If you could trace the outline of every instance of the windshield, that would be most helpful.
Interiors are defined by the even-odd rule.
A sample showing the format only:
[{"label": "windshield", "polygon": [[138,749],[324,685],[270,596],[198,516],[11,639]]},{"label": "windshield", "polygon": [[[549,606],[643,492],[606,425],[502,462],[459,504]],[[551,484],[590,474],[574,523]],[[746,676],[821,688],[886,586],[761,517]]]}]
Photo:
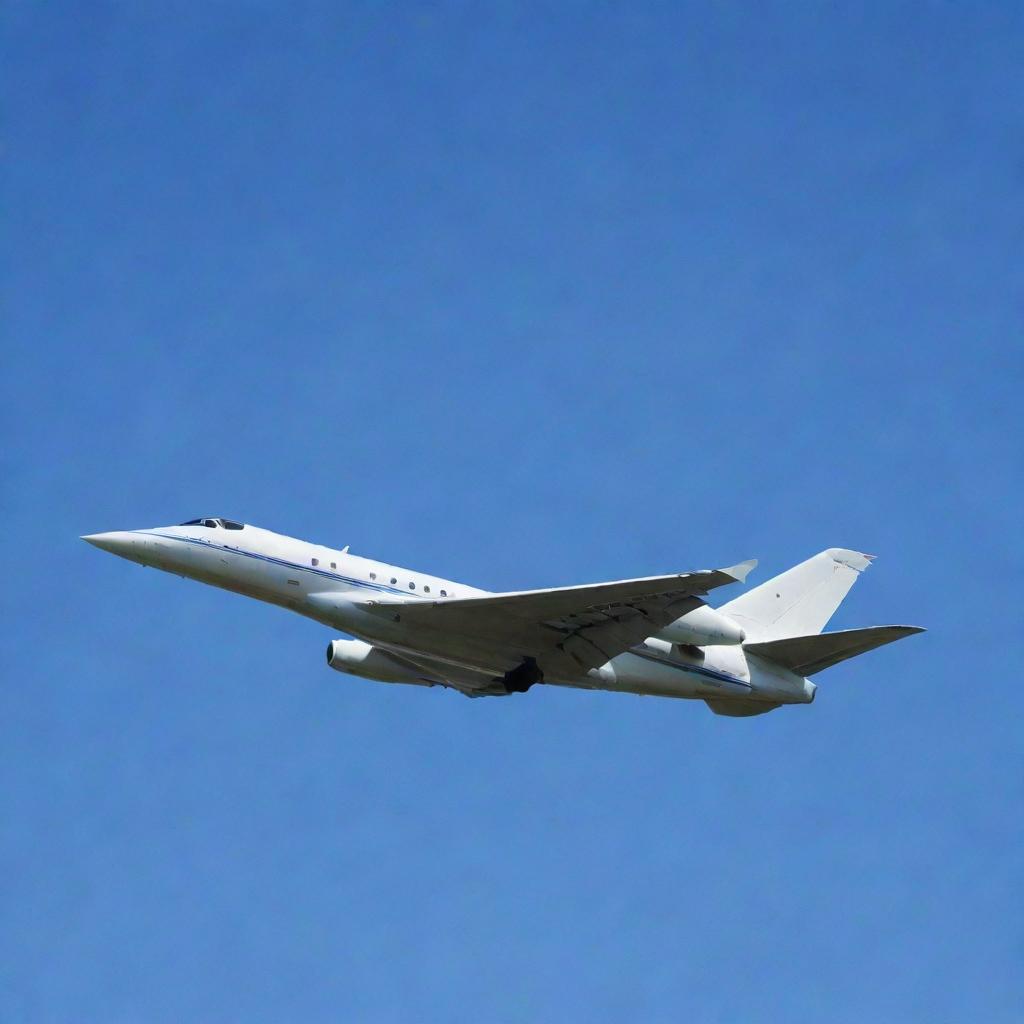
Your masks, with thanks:
[{"label": "windshield", "polygon": [[220,518],[202,518],[184,522],[179,525],[198,525],[210,528],[217,528],[219,527],[230,530],[240,530],[244,529],[244,524],[231,520]]}]

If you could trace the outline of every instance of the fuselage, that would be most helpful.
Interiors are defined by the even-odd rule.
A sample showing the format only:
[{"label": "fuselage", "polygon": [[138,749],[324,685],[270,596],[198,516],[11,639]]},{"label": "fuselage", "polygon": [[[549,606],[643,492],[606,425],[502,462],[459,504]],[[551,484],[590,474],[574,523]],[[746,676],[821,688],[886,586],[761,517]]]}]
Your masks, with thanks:
[{"label": "fuselage", "polygon": [[[460,582],[409,569],[225,519],[207,518],[179,525],[92,535],[84,538],[96,546],[136,562],[283,607],[350,634],[413,667],[418,677],[386,680],[451,685],[470,694],[498,692],[490,687],[506,668],[484,639],[411,632],[397,616],[382,618],[364,610],[376,599],[440,602],[489,594],[485,591]],[[813,699],[815,685],[797,675],[749,656],[736,644],[691,647],[652,637],[581,675],[544,681],[581,688],[700,699],[806,703]],[[352,672],[385,680],[387,673],[353,664]]]}]

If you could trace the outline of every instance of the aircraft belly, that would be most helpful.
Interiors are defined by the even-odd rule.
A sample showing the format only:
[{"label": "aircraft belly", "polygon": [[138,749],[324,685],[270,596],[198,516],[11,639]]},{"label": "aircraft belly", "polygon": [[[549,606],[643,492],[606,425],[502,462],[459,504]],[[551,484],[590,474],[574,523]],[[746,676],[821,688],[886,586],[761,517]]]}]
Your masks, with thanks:
[{"label": "aircraft belly", "polygon": [[767,699],[769,695],[751,678],[741,648],[711,648],[698,661],[680,661],[670,644],[650,640],[614,657],[600,667],[584,673],[568,653],[537,649],[525,635],[519,647],[515,637],[470,636],[462,632],[425,627],[403,619],[400,609],[381,610],[347,600],[344,593],[322,593],[310,595],[311,606],[304,613],[423,666],[462,690],[482,690],[533,660],[543,674],[543,682],[563,686],[692,699]]},{"label": "aircraft belly", "polygon": [[751,697],[751,688],[749,684],[721,673],[695,666],[654,658],[630,651],[619,655],[590,675],[601,689],[641,694],[683,698],[730,697]]}]

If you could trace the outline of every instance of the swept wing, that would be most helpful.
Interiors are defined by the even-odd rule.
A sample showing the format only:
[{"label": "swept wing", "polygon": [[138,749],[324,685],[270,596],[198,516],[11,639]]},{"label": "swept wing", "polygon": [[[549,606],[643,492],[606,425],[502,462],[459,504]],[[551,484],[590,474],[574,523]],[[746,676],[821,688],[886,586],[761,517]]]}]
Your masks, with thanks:
[{"label": "swept wing", "polygon": [[438,601],[378,599],[363,606],[375,614],[396,617],[419,636],[433,635],[432,650],[444,654],[444,637],[471,639],[475,648],[484,644],[504,653],[506,671],[524,659],[534,658],[548,678],[575,678],[642,641],[698,604],[700,597],[712,589],[744,580],[757,561],[751,560],[727,568],[559,588],[513,592]]}]

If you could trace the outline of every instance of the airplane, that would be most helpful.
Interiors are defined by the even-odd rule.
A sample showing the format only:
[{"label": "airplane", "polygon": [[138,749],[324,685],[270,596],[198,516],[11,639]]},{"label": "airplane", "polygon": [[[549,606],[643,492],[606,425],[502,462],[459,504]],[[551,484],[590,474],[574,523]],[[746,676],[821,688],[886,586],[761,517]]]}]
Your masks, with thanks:
[{"label": "airplane", "polygon": [[823,633],[824,627],[873,556],[847,549],[829,548],[715,609],[704,601],[710,590],[745,581],[756,559],[723,568],[549,589],[492,593],[460,583],[322,546],[225,518],[206,517],[171,526],[85,535],[81,538],[96,547],[133,561],[295,611],[354,638],[332,640],[327,647],[327,664],[338,671],[383,682],[450,687],[472,698],[524,693],[536,684],[703,700],[714,714],[735,717],[760,715],[786,705],[813,703],[817,686],[809,678],[841,662],[924,629],[896,624]]}]

